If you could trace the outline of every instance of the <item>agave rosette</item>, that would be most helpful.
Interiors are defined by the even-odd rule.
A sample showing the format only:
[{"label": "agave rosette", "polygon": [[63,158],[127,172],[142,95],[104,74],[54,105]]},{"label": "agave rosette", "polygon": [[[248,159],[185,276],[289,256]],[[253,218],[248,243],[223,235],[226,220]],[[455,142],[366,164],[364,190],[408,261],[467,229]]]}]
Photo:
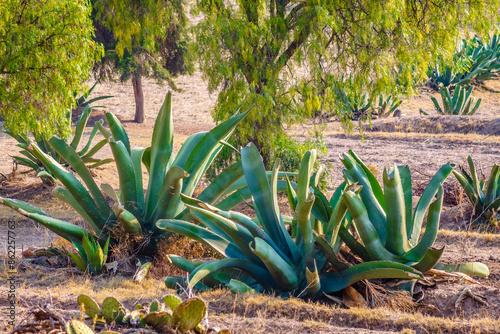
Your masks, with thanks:
[{"label": "agave rosette", "polygon": [[[106,119],[109,125],[110,131],[106,130],[99,122],[97,126],[105,137],[111,148],[119,176],[119,188],[118,192],[110,184],[102,184],[100,189],[84,162],[73,146],[56,136],[47,141],[51,148],[67,162],[77,174],[78,178],[33,143],[28,143],[22,146],[40,161],[64,186],[53,189],[54,195],[74,208],[87,222],[103,244],[111,236],[110,244],[117,244],[124,235],[132,240],[137,240],[138,254],[155,254],[158,240],[168,235],[166,231],[156,228],[155,221],[164,218],[184,218],[189,214],[180,198],[181,194],[191,196],[206,170],[219,152],[237,124],[246,116],[247,112],[236,115],[207,132],[196,133],[189,137],[175,156],[173,149],[173,130],[171,93],[166,96],[155,123],[151,146],[146,148],[131,148],[127,132],[114,114],[106,113]],[[64,238],[77,243],[81,242],[88,230],[74,224],[53,218],[43,211],[27,203],[13,199],[0,198],[1,203],[38,222]],[[220,174],[198,197],[211,204],[229,192],[244,188],[245,183],[241,181],[243,173],[241,163],[236,163]],[[149,174],[147,188],[143,189],[143,164]],[[104,193],[112,199],[111,203],[105,198]]]},{"label": "agave rosette", "polygon": [[[200,221],[200,225],[172,219],[159,220],[156,225],[161,229],[181,234],[211,246],[226,258],[205,263],[190,261],[174,255],[169,257],[173,264],[190,273],[188,284],[200,288],[226,285],[237,291],[272,291],[287,297],[291,295],[306,298],[315,298],[326,293],[338,291],[360,280],[374,278],[392,278],[413,279],[422,277],[420,272],[406,265],[389,261],[372,261],[350,266],[338,260],[336,251],[321,237],[315,235],[314,228],[315,218],[311,213],[315,199],[310,183],[316,152],[313,150],[306,153],[301,164],[296,187],[297,198],[293,220],[298,230],[297,236],[292,238],[285,226],[285,221],[279,209],[277,196],[279,162],[275,163],[269,183],[262,160],[255,147],[251,144],[241,151],[244,174],[253,198],[253,205],[257,218],[252,219],[243,214],[231,211],[224,211],[207,203],[185,196],[183,198],[195,217]],[[344,216],[340,205],[334,209],[337,213],[334,219],[324,226],[325,230],[336,231],[336,226],[343,222]],[[168,277],[165,282],[170,287],[174,288],[179,284],[185,284],[182,277]]]},{"label": "agave rosette", "polygon": [[[383,189],[374,175],[354,152],[348,151],[341,160],[345,167],[343,173],[346,180],[337,190],[332,197],[331,202],[343,202],[353,222],[347,222],[339,226],[339,238],[357,255],[365,261],[376,261],[387,260],[406,264],[424,273],[432,268],[452,272],[456,271],[483,277],[488,276],[489,271],[486,265],[476,262],[454,265],[439,262],[445,248],[437,249],[433,247],[438,233],[443,197],[442,184],[453,170],[454,166],[449,163],[445,164],[434,176],[425,189],[416,206],[412,212],[412,188],[410,171],[408,166],[396,166],[383,172]],[[325,222],[331,217],[331,204],[322,201],[317,203],[321,208],[317,217],[320,221]],[[360,239],[355,239],[346,229],[352,223]],[[355,184],[362,187],[357,193],[348,188],[348,184]],[[421,233],[426,212],[428,213],[425,231]],[[332,239],[331,243],[339,243],[339,240]]]},{"label": "agave rosette", "polygon": [[493,165],[490,175],[486,183],[482,180],[479,179],[475,166],[471,157],[467,158],[470,174],[464,169],[462,168],[460,173],[454,170],[453,173],[463,188],[470,201],[474,206],[474,210],[476,215],[484,220],[493,224],[497,224],[497,221],[500,210],[500,166],[496,164]]}]

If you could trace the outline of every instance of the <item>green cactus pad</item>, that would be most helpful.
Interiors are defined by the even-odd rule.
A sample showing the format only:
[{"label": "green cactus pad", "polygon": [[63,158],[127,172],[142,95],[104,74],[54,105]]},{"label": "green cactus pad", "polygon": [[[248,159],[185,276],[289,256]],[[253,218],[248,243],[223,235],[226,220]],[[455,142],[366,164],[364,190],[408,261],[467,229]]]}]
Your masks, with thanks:
[{"label": "green cactus pad", "polygon": [[168,311],[164,311],[166,312],[154,312],[150,313],[143,319],[145,324],[155,329],[161,329],[165,327],[169,327],[173,323],[173,319],[172,314]]},{"label": "green cactus pad", "polygon": [[96,302],[95,300],[88,296],[83,294],[82,294],[77,297],[77,302],[80,307],[80,309],[84,311],[91,319],[100,319],[102,315],[101,314],[101,310],[99,306]]},{"label": "green cactus pad", "polygon": [[113,297],[108,297],[103,301],[102,308],[102,314],[107,323],[112,323],[113,321],[119,324],[122,323],[126,313],[129,313],[124,306],[117,300]]},{"label": "green cactus pad", "polygon": [[149,310],[149,312],[163,312],[165,309],[165,304],[164,304],[157,300],[153,300],[150,305]]},{"label": "green cactus pad", "polygon": [[193,298],[184,302],[176,308],[173,312],[173,316],[174,324],[176,324],[181,332],[185,332],[193,329],[201,322],[205,315],[207,307],[204,301],[198,298]]},{"label": "green cactus pad", "polygon": [[162,299],[167,306],[171,309],[173,310],[177,308],[178,306],[182,304],[182,301],[178,296],[171,294],[164,296]]},{"label": "green cactus pad", "polygon": [[68,334],[94,334],[94,331],[82,322],[74,319],[66,323],[66,330]]}]

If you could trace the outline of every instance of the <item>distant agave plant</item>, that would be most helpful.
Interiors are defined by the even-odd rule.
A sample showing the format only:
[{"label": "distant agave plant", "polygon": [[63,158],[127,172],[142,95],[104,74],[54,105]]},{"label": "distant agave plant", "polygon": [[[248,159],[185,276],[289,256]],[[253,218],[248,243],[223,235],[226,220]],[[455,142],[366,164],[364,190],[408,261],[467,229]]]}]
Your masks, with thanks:
[{"label": "distant agave plant", "polygon": [[496,164],[493,165],[490,175],[486,183],[482,180],[479,179],[475,166],[471,157],[469,156],[467,160],[469,166],[470,174],[462,168],[461,173],[457,171],[453,171],[453,173],[463,188],[470,201],[474,206],[474,210],[476,215],[486,222],[488,222],[497,227],[500,219],[500,166]]},{"label": "distant agave plant", "polygon": [[354,79],[352,75],[346,77],[342,75],[341,79],[336,82],[334,86],[335,92],[339,101],[339,106],[344,117],[347,117],[353,120],[359,120],[363,121],[370,117],[373,110],[372,103],[374,99],[371,95],[371,83],[366,87],[361,87]]},{"label": "distant agave plant", "polygon": [[[437,64],[433,67],[429,67],[428,72],[428,86],[434,89],[438,90],[440,86],[449,87],[464,85],[469,85],[500,77],[500,35],[494,35],[490,38],[488,38],[484,41],[478,38],[477,36],[469,40],[462,40],[454,56],[453,62],[452,66],[444,66]],[[465,68],[456,69],[459,67],[464,67],[465,62]]]},{"label": "distant agave plant", "polygon": [[[102,184],[100,190],[83,160],[73,146],[54,136],[48,141],[49,147],[62,157],[77,174],[78,178],[66,169],[38,146],[31,142],[21,145],[25,150],[41,161],[45,168],[57,178],[64,186],[55,188],[52,193],[61,200],[72,206],[79,215],[85,219],[103,246],[110,235],[110,245],[116,245],[124,238],[133,243],[137,255],[156,255],[158,241],[166,237],[169,233],[156,227],[155,222],[160,219],[170,218],[185,219],[189,213],[180,198],[181,194],[191,196],[209,166],[220,151],[238,123],[246,116],[247,112],[233,116],[210,131],[193,134],[183,144],[177,155],[173,154],[173,127],[171,97],[169,92],[159,113],[154,127],[151,146],[146,148],[131,148],[129,137],[119,120],[112,113],[105,113],[111,131],[104,129],[100,123],[95,124],[103,134],[111,147],[119,177],[119,189],[118,193],[110,184]],[[43,211],[25,202],[0,197],[0,202],[21,214],[34,220],[66,239],[79,244],[88,232],[85,228],[51,217]],[[240,163],[236,163],[222,172],[198,197],[209,203],[213,203],[230,192],[244,189],[246,184],[242,178],[243,171]],[[150,174],[147,189],[143,189],[143,173],[142,164]],[[232,205],[240,203],[245,197],[240,197],[233,200]],[[110,204],[102,192],[113,200]]]},{"label": "distant agave plant", "polygon": [[402,101],[396,97],[394,97],[390,95],[386,98],[382,97],[384,96],[380,94],[378,102],[378,106],[373,108],[374,109],[373,114],[379,117],[383,118],[392,116],[397,108],[401,105]]},{"label": "distant agave plant", "polygon": [[[439,90],[442,100],[443,107],[441,107],[435,97],[430,97],[438,113],[442,115],[467,115],[471,116],[475,114],[480,105],[482,100],[481,98],[477,99],[470,96],[473,90],[473,86],[470,86],[467,90],[461,86],[457,86],[453,93],[453,97],[450,93],[448,87],[441,86]],[[426,114],[426,113],[421,110],[421,113]]]},{"label": "distant agave plant", "polygon": [[[88,98],[96,86],[98,82],[96,82],[90,89],[86,91],[79,97],[75,98],[75,103],[77,108],[80,107],[84,108],[91,105],[93,103],[102,100],[114,97],[115,96],[100,96],[90,99]],[[93,107],[99,107],[97,106],[90,106]]]}]

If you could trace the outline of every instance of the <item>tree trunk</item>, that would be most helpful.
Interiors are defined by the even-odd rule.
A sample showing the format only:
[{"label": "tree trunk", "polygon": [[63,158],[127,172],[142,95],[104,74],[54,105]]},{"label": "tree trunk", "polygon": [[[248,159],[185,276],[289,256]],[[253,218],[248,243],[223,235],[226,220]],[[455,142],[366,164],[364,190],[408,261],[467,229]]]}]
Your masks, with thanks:
[{"label": "tree trunk", "polygon": [[132,79],[135,101],[136,105],[136,109],[134,121],[138,123],[142,123],[145,121],[144,104],[144,96],[142,86],[141,76],[133,76]]}]

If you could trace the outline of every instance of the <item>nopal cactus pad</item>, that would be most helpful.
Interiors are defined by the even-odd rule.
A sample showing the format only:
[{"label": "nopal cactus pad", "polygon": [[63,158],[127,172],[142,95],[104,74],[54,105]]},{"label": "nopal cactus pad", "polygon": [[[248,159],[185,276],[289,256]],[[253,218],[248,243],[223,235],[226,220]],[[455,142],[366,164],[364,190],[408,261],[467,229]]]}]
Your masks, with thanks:
[{"label": "nopal cactus pad", "polygon": [[102,314],[107,323],[112,323],[113,321],[117,323],[122,323],[124,317],[126,313],[128,313],[126,309],[118,300],[113,297],[108,297],[103,301],[102,308]]},{"label": "nopal cactus pad", "polygon": [[66,323],[66,332],[69,334],[94,334],[94,331],[82,322],[78,320],[74,319]]},{"label": "nopal cactus pad", "polygon": [[173,310],[177,308],[178,306],[182,304],[182,301],[178,296],[171,294],[164,296],[162,299],[167,306],[171,309]]},{"label": "nopal cactus pad", "polygon": [[96,302],[95,300],[88,296],[83,294],[82,294],[78,296],[77,301],[78,305],[79,305],[81,310],[87,314],[91,319],[95,320],[97,318],[98,320],[101,316],[101,310],[99,306]]},{"label": "nopal cactus pad", "polygon": [[176,308],[173,312],[173,319],[178,328],[181,332],[185,332],[194,329],[202,320],[205,316],[207,307],[204,301],[195,297],[184,302]]},{"label": "nopal cactus pad", "polygon": [[149,310],[149,312],[163,312],[165,309],[165,304],[164,304],[157,300],[153,300],[150,305]]},{"label": "nopal cactus pad", "polygon": [[143,320],[145,324],[155,329],[160,330],[166,327],[167,327],[171,326],[173,322],[173,318],[170,312],[168,311],[164,311],[166,312],[152,312],[147,315],[146,316]]}]

